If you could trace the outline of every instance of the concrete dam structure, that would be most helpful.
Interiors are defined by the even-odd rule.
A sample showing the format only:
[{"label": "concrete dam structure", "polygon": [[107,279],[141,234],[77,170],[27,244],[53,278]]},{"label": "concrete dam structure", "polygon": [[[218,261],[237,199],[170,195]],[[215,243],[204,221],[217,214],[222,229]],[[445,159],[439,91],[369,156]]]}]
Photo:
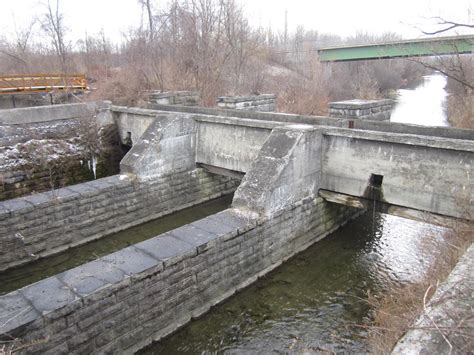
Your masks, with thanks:
[{"label": "concrete dam structure", "polygon": [[[387,211],[419,218],[428,217],[473,220],[472,182],[474,148],[472,131],[437,127],[423,127],[382,122],[182,106],[154,105],[153,109],[125,108],[101,102],[97,110],[102,120],[115,127],[122,143],[132,146],[120,163],[120,174],[58,189],[0,202],[0,267],[3,271],[87,242],[181,209],[235,191],[231,208],[118,251],[9,293],[0,296],[0,338],[12,341],[26,353],[132,353],[167,335],[248,285],[363,212],[367,201],[385,206]],[[10,118],[20,114],[12,111],[0,117],[3,125],[31,124],[22,119]],[[63,105],[63,112],[81,111],[81,105]],[[65,117],[58,114],[54,119],[61,122]]]}]

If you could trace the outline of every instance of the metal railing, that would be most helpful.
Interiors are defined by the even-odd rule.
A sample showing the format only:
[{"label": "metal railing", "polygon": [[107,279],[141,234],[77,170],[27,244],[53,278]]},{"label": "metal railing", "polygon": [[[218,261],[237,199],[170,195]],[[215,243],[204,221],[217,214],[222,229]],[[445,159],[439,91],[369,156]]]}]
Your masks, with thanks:
[{"label": "metal railing", "polygon": [[67,75],[59,74],[29,74],[27,75],[20,75],[0,76],[0,95],[5,94],[18,94],[25,93],[46,92],[74,90],[88,90],[86,75],[78,74]]}]

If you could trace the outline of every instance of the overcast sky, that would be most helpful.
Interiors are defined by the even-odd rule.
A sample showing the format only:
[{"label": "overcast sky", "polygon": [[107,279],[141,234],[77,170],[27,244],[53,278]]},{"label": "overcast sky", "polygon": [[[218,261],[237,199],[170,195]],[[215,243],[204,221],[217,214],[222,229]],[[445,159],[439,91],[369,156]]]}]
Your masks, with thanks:
[{"label": "overcast sky", "polygon": [[[255,26],[271,27],[276,30],[283,30],[286,9],[288,13],[288,25],[290,30],[294,30],[299,24],[307,28],[349,37],[359,31],[377,34],[389,31],[396,32],[407,38],[417,38],[422,34],[414,26],[428,28],[429,18],[438,16],[464,22],[473,21],[474,13],[474,0],[343,0],[238,0],[244,7],[251,24]],[[137,0],[60,0],[60,7],[64,13],[69,28],[68,39],[74,42],[86,33],[94,34],[103,29],[107,37],[117,41],[121,39],[121,34],[141,22],[142,12]],[[3,36],[11,35],[14,19],[18,27],[24,26],[30,19],[44,11],[39,0],[0,0],[0,31]],[[167,1],[157,0],[156,3],[163,4]]]}]

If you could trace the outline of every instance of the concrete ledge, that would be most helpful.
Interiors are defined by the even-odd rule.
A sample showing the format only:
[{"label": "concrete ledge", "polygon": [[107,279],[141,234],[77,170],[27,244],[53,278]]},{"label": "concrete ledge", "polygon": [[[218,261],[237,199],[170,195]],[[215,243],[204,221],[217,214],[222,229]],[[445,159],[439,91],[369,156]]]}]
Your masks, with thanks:
[{"label": "concrete ledge", "polygon": [[424,146],[434,148],[453,150],[468,152],[474,152],[474,146],[471,140],[453,139],[441,137],[434,137],[401,133],[385,132],[369,131],[355,130],[340,128],[323,128],[324,135],[326,136],[350,138],[380,142],[395,143],[414,146]]},{"label": "concrete ledge", "polygon": [[132,107],[121,106],[111,105],[111,108],[112,112],[129,113],[146,116],[155,117],[157,116],[157,111],[153,109],[147,109]]},{"label": "concrete ledge", "polygon": [[467,129],[460,129],[449,127],[433,127],[421,126],[410,124],[404,124],[388,122],[367,120],[359,120],[340,118],[333,118],[321,116],[310,116],[282,113],[260,112],[236,110],[216,108],[190,107],[183,106],[159,105],[154,104],[150,108],[163,111],[167,111],[210,115],[216,116],[246,118],[247,119],[285,123],[299,123],[324,126],[348,128],[351,124],[354,129],[417,135],[431,136],[449,138],[453,139],[474,140],[474,131]]},{"label": "concrete ledge", "polygon": [[7,110],[0,110],[0,124],[11,125],[25,124],[43,122],[91,117],[101,110],[108,109],[111,103],[108,101],[99,101],[94,102],[75,104],[70,104],[46,106],[23,108]]},{"label": "concrete ledge", "polygon": [[429,303],[425,311],[409,331],[402,337],[393,350],[391,354],[456,354],[469,353],[474,347],[474,340],[471,335],[474,328],[474,301],[473,297],[474,289],[474,245],[471,246],[459,261],[444,283],[439,287]]}]

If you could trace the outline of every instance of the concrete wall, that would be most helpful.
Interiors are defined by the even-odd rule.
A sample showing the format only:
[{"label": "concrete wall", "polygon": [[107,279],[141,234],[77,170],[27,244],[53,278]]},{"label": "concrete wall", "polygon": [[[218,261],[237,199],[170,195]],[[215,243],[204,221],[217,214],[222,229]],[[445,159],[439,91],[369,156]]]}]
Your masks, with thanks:
[{"label": "concrete wall", "polygon": [[113,123],[109,111],[111,102],[106,101],[100,101],[77,104],[71,104],[57,105],[38,107],[23,108],[8,110],[0,110],[0,125],[12,125],[27,124],[41,122],[46,122],[62,120],[86,118],[100,114],[97,120],[105,125]]},{"label": "concrete wall", "polygon": [[28,352],[50,354],[118,353],[129,354],[170,333],[208,310],[213,305],[225,299],[281,264],[285,260],[309,246],[349,220],[356,213],[349,208],[329,204],[319,198],[300,201],[269,217],[256,219],[241,215],[238,210],[230,209],[124,249],[89,263],[0,297],[0,335],[4,338],[18,338],[30,345]]},{"label": "concrete wall", "polygon": [[123,175],[117,175],[64,188],[51,192],[41,193],[12,200],[0,202],[0,271],[24,263],[59,252],[65,249],[144,222],[234,191],[238,183],[227,178],[209,174],[200,169],[184,171],[175,170],[149,181],[134,181]]},{"label": "concrete wall", "polygon": [[[133,168],[125,168],[125,163],[123,170],[134,174],[153,175],[161,167],[167,169],[182,166],[190,168],[195,162],[232,171],[252,173],[244,178],[243,185],[253,186],[246,198],[253,199],[252,205],[259,211],[272,211],[271,205],[278,205],[277,200],[300,198],[310,190],[314,192],[318,188],[360,197],[366,196],[370,174],[383,175],[383,200],[392,204],[454,217],[472,218],[471,196],[473,188],[469,178],[473,173],[472,169],[474,148],[471,141],[393,133],[353,130],[338,128],[321,128],[324,132],[324,149],[319,142],[319,133],[304,133],[313,137],[306,139],[297,131],[314,131],[318,126],[301,126],[256,120],[196,115],[182,116],[178,114],[167,115],[162,113],[159,120],[150,127],[141,145],[127,155]],[[287,164],[297,162],[309,170],[292,167],[284,171]],[[321,183],[318,175],[321,158],[323,167],[323,176]],[[268,173],[269,161],[277,165]],[[155,139],[166,141],[165,145],[156,144]],[[297,145],[302,153],[293,152]],[[270,188],[274,197],[266,195]]]},{"label": "concrete wall", "polygon": [[228,109],[240,110],[251,111],[259,111],[268,112],[275,111],[276,107],[276,95],[272,94],[262,94],[260,95],[234,96],[222,96],[217,99],[217,106],[221,108]]},{"label": "concrete wall", "polygon": [[296,123],[346,128],[353,126],[354,129],[396,133],[420,135],[449,138],[455,139],[474,140],[474,135],[473,130],[467,129],[460,129],[448,127],[431,127],[379,121],[350,119],[342,118],[333,118],[321,116],[311,116],[281,113],[259,112],[251,111],[233,110],[214,108],[175,106],[164,105],[152,105],[151,107],[156,110],[186,113],[193,113],[197,115],[207,115],[238,118],[263,121],[285,123],[291,124]]},{"label": "concrete wall", "polygon": [[135,108],[131,108],[119,106],[112,106],[112,112],[113,118],[118,128],[120,139],[122,144],[132,145],[137,142],[149,126],[155,119],[159,113],[154,110],[150,110]]},{"label": "concrete wall", "polygon": [[474,218],[474,209],[472,201],[474,194],[474,186],[471,181],[474,171],[474,148],[471,141],[454,140],[385,133],[367,132],[338,129],[325,131],[322,155],[323,168],[322,189],[363,197],[365,195],[371,174],[383,175],[383,199],[389,203],[449,216],[470,219]]},{"label": "concrete wall", "polygon": [[197,121],[197,141],[196,162],[240,172],[247,172],[255,159],[263,144],[270,134],[272,129],[275,125],[262,122],[218,117],[205,117],[202,116],[193,118]]}]

